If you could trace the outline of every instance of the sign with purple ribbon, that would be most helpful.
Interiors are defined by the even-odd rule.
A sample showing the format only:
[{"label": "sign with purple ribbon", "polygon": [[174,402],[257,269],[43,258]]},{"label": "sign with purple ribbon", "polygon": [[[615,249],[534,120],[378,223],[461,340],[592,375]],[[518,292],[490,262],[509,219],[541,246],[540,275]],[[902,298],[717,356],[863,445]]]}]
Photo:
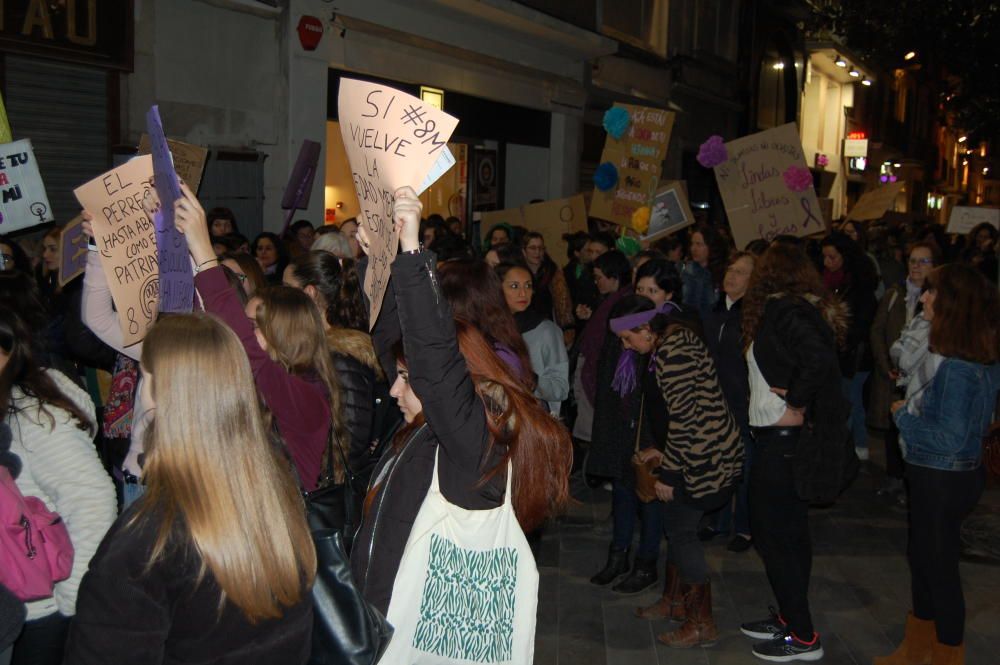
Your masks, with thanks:
[{"label": "sign with purple ribbon", "polygon": [[713,167],[737,249],[744,249],[751,241],[761,238],[767,241],[784,234],[802,237],[827,231],[813,183],[812,175],[806,163],[796,123],[789,123],[781,126],[721,144],[721,139],[711,146],[705,145],[699,156],[701,165]]},{"label": "sign with purple ribbon", "polygon": [[182,195],[169,148],[158,111],[155,104],[146,114],[147,132],[149,136],[154,172],[154,185],[160,205],[154,209],[153,220],[156,232],[159,273],[159,312],[192,312],[194,291],[193,274],[186,239],[177,229],[174,222],[174,204]]}]

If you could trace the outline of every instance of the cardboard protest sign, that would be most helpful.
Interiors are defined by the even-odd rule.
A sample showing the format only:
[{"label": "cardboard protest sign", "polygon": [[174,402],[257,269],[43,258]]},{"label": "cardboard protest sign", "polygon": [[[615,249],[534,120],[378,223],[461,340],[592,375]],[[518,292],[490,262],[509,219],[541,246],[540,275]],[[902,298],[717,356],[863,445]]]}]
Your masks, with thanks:
[{"label": "cardboard protest sign", "polygon": [[653,108],[618,103],[614,106],[627,110],[629,118],[628,128],[620,140],[608,135],[600,161],[612,163],[617,170],[617,184],[607,192],[595,188],[589,211],[590,216],[611,221],[619,225],[630,226],[633,212],[638,208],[649,205],[658,187],[661,173],[662,162],[666,154],[676,113]]},{"label": "cardboard protest sign", "polygon": [[158,108],[155,104],[146,114],[147,130],[149,134],[154,172],[154,185],[158,200],[154,211],[159,277],[159,299],[158,312],[192,312],[194,293],[193,273],[186,238],[176,228],[174,220],[174,205],[182,196],[178,179],[158,112]]},{"label": "cardboard protest sign", "polygon": [[994,208],[959,206],[955,206],[951,212],[947,229],[948,233],[967,234],[975,227],[983,223],[987,223],[1000,230],[1000,208]]},{"label": "cardboard protest sign", "polygon": [[61,229],[59,248],[59,268],[58,277],[59,285],[63,286],[84,272],[88,253],[87,238],[82,229],[83,216],[77,216]]},{"label": "cardboard protest sign", "polygon": [[13,141],[12,133],[2,95],[0,95],[0,144],[8,143]]},{"label": "cardboard protest sign", "polygon": [[140,342],[156,319],[159,297],[159,272],[156,242],[156,229],[143,208],[144,200],[152,202],[154,198],[153,173],[153,161],[150,154],[133,159],[77,188],[74,193],[82,208],[94,216],[92,224],[100,258],[118,314],[125,346]]},{"label": "cardboard protest sign", "polygon": [[538,203],[523,206],[523,224],[527,229],[541,233],[544,239],[546,248],[549,254],[561,254],[565,246],[562,236],[572,231],[574,227],[574,221],[578,222],[582,219],[585,227],[587,214],[583,196],[579,194],[569,198]]},{"label": "cardboard protest sign", "polygon": [[762,238],[768,241],[779,235],[785,234],[802,237],[821,232],[826,228],[813,184],[812,176],[807,166],[795,122],[784,125],[725,143],[726,159],[713,167],[737,248],[742,249],[755,239]]},{"label": "cardboard protest sign", "polygon": [[867,191],[862,195],[846,217],[845,221],[855,220],[862,221],[880,219],[887,211],[891,210],[898,195],[904,188],[905,182],[896,182],[879,186],[875,189]]},{"label": "cardboard protest sign", "polygon": [[[487,234],[492,227],[498,224],[507,224],[511,226],[524,225],[523,207],[518,207],[495,211],[485,211],[480,214],[480,226],[483,234]],[[484,243],[489,238],[483,237]]]},{"label": "cardboard protest sign", "polygon": [[[208,156],[208,149],[203,147],[167,138],[167,144],[173,159],[174,169],[177,175],[196,195],[199,190]],[[141,155],[150,154],[150,136],[144,132],[140,138],[137,154]]]},{"label": "cardboard protest sign", "polygon": [[695,223],[694,215],[689,204],[685,183],[681,181],[670,181],[661,186],[657,191],[652,201],[649,228],[639,236],[640,242],[646,245],[652,242]]},{"label": "cardboard protest sign", "polygon": [[418,98],[385,85],[341,78],[338,101],[340,126],[361,209],[358,220],[365,228],[371,244],[364,288],[370,302],[369,325],[375,326],[389,276],[389,269],[398,249],[398,235],[392,222],[393,193],[402,186],[419,187],[440,156],[458,123],[457,119],[425,104]]},{"label": "cardboard protest sign", "polygon": [[0,234],[5,234],[53,220],[49,203],[29,139],[23,139],[0,146]]}]

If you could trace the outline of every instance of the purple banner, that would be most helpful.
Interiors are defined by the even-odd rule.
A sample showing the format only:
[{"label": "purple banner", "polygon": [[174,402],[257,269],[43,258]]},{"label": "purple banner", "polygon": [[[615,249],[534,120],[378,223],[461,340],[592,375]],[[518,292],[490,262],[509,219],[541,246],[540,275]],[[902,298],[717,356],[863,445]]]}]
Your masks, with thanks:
[{"label": "purple banner", "polygon": [[147,131],[150,138],[150,148],[154,170],[154,185],[160,205],[153,217],[156,233],[159,274],[159,312],[192,312],[194,294],[193,275],[186,239],[176,228],[174,221],[174,204],[182,195],[171,155],[163,129],[157,106],[153,105],[146,115]]}]

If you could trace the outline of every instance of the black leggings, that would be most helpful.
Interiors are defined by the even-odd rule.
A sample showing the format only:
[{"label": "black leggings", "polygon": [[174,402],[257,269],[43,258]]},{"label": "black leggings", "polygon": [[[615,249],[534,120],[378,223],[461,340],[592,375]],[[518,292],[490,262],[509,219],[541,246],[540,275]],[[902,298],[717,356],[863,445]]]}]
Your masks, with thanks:
[{"label": "black leggings", "polygon": [[985,470],[981,468],[971,471],[947,471],[906,464],[906,475],[909,485],[909,538],[908,555],[910,567],[914,615],[918,618],[935,622],[938,643],[953,646],[960,645],[963,640],[965,617],[965,606],[959,571],[961,523],[977,504],[985,485]]}]

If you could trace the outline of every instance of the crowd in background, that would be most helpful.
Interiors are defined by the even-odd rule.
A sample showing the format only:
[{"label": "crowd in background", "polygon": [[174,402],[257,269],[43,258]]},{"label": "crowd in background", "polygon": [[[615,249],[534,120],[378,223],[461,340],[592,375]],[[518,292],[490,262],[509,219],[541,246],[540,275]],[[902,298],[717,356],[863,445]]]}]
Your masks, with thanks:
[{"label": "crowd in background", "polygon": [[[508,491],[531,551],[536,551],[545,526],[566,505],[570,471],[611,492],[613,530],[603,566],[596,551],[593,584],[634,595],[662,582],[663,595],[636,615],[676,622],[659,640],[673,647],[709,646],[718,636],[703,542],[724,536],[734,557],[757,547],[778,605],[770,617],[742,625],[755,655],[771,661],[816,660],[824,653],[807,598],[812,558],[808,523],[809,493],[834,499],[878,443],[886,462],[879,496],[909,509],[913,603],[903,645],[883,665],[960,664],[965,611],[958,574],[958,529],[983,492],[980,442],[994,415],[999,378],[998,231],[987,224],[955,237],[936,224],[841,223],[823,237],[758,240],[737,251],[726,228],[700,222],[637,251],[611,223],[590,219],[590,231],[568,234],[565,247],[548,247],[538,230],[503,224],[483,230],[480,243],[457,218],[419,217],[419,202],[405,192],[397,198],[396,218],[409,242],[397,259],[379,319],[371,327],[363,285],[367,238],[354,219],[318,228],[300,219],[284,233],[244,237],[231,210],[202,210],[190,193],[178,205],[178,227],[186,234],[195,269],[196,314],[163,316],[141,343],[127,347],[97,253],[90,253],[83,277],[59,286],[57,227],[33,240],[0,236],[0,456],[25,496],[36,496],[63,519],[75,552],[72,570],[49,597],[22,602],[4,593],[0,650],[16,664],[161,662],[221,662],[216,654],[244,651],[243,663],[306,662],[315,558],[301,511],[301,492],[348,480],[362,510],[348,538],[355,584],[373,607],[388,613],[408,536],[432,479],[450,503],[472,510],[496,509]],[[343,457],[331,454],[331,439],[343,446]]]}]

